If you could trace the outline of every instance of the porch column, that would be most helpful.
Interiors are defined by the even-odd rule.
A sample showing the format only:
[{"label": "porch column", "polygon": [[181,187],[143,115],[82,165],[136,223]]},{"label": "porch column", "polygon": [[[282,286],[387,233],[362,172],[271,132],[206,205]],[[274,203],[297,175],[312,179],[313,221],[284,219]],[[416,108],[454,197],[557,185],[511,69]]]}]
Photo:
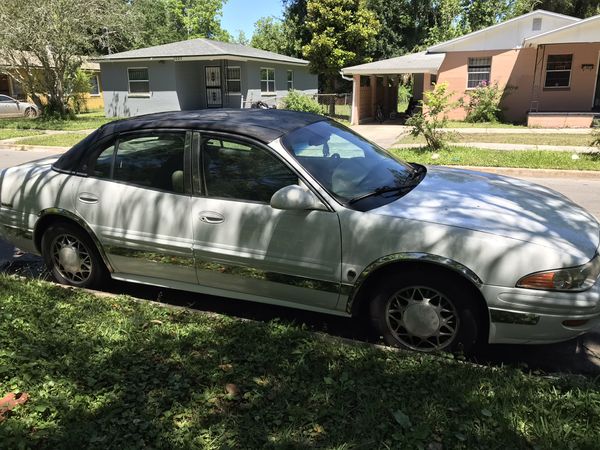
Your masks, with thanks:
[{"label": "porch column", "polygon": [[370,92],[371,96],[370,103],[370,117],[374,118],[375,117],[377,101],[377,78],[375,75],[371,75],[370,78]]},{"label": "porch column", "polygon": [[423,78],[423,92],[427,92],[432,90],[431,78],[431,74],[429,73],[424,73]]},{"label": "porch column", "polygon": [[397,108],[398,102],[398,97],[399,75],[396,75],[392,77],[392,96],[391,94],[392,100],[391,111],[396,112],[398,112],[398,106]]},{"label": "porch column", "polygon": [[356,75],[356,73],[353,77],[353,88],[351,120],[351,125],[358,125],[360,122],[360,107],[362,99],[361,98],[361,85],[360,81],[361,79],[361,75]]},{"label": "porch column", "polygon": [[389,102],[390,98],[390,89],[388,86],[388,78],[389,78],[386,74],[383,78],[383,112],[385,117],[389,116],[390,110],[390,106]]}]

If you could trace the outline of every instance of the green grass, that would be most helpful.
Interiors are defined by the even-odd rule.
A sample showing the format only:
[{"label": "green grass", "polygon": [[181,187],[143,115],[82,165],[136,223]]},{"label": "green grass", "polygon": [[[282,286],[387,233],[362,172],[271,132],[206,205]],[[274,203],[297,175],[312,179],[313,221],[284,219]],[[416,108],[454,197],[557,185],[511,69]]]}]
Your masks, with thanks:
[{"label": "green grass", "polygon": [[509,368],[489,368],[468,364],[446,357],[392,352],[320,337],[299,327],[278,322],[256,323],[219,315],[168,309],[133,301],[125,297],[103,298],[37,281],[26,281],[0,275],[0,397],[9,392],[28,392],[31,400],[15,409],[0,426],[2,448],[70,449],[75,448],[185,448],[361,449],[426,448],[439,442],[445,448],[467,449],[596,448],[600,434],[600,387],[598,381],[581,377],[539,377]]},{"label": "green grass", "polygon": [[82,140],[87,135],[79,133],[65,133],[63,134],[45,135],[35,136],[19,140],[16,144],[21,145],[52,146],[70,147]]},{"label": "green grass", "polygon": [[451,147],[452,148],[436,152],[418,148],[406,149],[391,149],[394,154],[407,161],[432,165],[462,165],[471,166],[549,169],[584,170],[600,170],[600,154],[579,154],[579,159],[573,161],[571,152],[545,151],[504,151],[473,148]]},{"label": "green grass", "polygon": [[446,126],[448,128],[527,128],[527,126],[525,125],[496,122],[473,123],[461,121],[449,121]]},{"label": "green grass", "polygon": [[108,122],[115,120],[115,118],[105,118],[103,112],[95,112],[91,113],[78,114],[74,119],[70,120],[48,119],[41,117],[34,119],[16,118],[18,119],[0,119],[0,129],[4,128],[23,129],[56,130],[70,130],[74,131],[91,129],[95,129]]},{"label": "green grass", "polygon": [[[592,142],[593,138],[591,134],[510,134],[466,133],[462,134],[458,133],[451,133],[450,141],[460,143],[499,143],[516,144],[539,145],[578,146],[590,146]],[[415,137],[409,135],[402,138],[398,143],[425,143],[425,139],[421,136]]]},{"label": "green grass", "polygon": [[30,136],[39,135],[40,133],[36,131],[30,131],[7,129],[0,129],[0,140],[22,137]]}]

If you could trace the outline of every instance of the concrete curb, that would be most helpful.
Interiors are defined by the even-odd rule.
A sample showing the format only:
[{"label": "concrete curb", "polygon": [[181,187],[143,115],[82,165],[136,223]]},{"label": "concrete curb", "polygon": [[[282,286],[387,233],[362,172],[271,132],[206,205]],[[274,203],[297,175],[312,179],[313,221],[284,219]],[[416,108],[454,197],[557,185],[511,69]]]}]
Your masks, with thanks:
[{"label": "concrete curb", "polygon": [[32,151],[41,152],[47,152],[51,154],[63,153],[71,148],[70,147],[48,146],[26,145],[20,145],[17,143],[6,143],[6,144],[2,141],[0,141],[0,150],[14,151],[23,152]]},{"label": "concrete curb", "polygon": [[550,178],[572,178],[600,181],[600,171],[559,170],[555,169],[539,169],[519,168],[497,167],[471,166],[442,166],[444,167],[457,168],[482,172],[492,173],[514,177],[527,177]]}]

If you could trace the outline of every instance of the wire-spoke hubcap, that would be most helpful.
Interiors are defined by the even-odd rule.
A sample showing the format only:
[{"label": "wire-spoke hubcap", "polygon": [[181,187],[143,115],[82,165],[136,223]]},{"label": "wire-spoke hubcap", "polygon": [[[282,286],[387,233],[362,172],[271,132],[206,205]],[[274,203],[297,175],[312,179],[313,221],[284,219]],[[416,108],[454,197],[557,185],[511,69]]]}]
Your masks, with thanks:
[{"label": "wire-spoke hubcap", "polygon": [[72,235],[63,234],[55,238],[52,244],[52,258],[55,267],[62,277],[75,284],[82,284],[88,280],[92,271],[92,261],[89,252],[82,242]]},{"label": "wire-spoke hubcap", "polygon": [[415,350],[426,351],[440,350],[449,346],[455,338],[458,329],[459,319],[455,308],[451,301],[443,294],[436,290],[422,286],[412,286],[401,290],[392,295],[387,303],[386,314],[387,325],[396,339],[404,345]]}]

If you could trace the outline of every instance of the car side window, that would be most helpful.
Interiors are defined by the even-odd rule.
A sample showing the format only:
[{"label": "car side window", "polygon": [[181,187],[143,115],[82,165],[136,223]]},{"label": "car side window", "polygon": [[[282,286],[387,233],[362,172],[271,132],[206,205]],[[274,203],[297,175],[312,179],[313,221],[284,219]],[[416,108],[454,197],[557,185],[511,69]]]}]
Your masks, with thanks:
[{"label": "car side window", "polygon": [[273,194],[283,187],[298,183],[298,177],[281,161],[265,149],[249,144],[221,138],[204,138],[201,143],[202,153],[202,163],[204,178],[204,191],[207,196],[269,203]]},{"label": "car side window", "polygon": [[2,95],[0,95],[0,102],[11,102],[13,101],[10,97]]},{"label": "car side window", "polygon": [[184,193],[184,164],[185,132],[162,132],[120,138],[115,144],[103,150],[96,159],[89,172],[91,176],[119,181],[138,186],[146,187],[178,193]]}]

